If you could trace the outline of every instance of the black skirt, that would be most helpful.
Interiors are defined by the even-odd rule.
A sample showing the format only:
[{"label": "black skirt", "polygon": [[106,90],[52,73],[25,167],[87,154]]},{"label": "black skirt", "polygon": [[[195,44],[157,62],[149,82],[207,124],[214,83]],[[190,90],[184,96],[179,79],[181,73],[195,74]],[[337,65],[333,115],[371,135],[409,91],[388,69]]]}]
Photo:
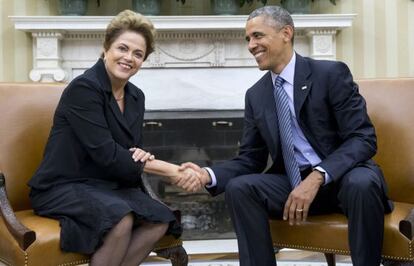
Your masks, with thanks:
[{"label": "black skirt", "polygon": [[101,245],[106,233],[110,231],[123,217],[130,213],[134,214],[136,223],[135,226],[139,226],[138,221],[146,221],[154,223],[170,223],[167,233],[179,237],[182,232],[182,230],[173,213],[167,206],[153,199],[139,188],[114,188],[104,183],[100,184],[70,183],[57,186],[45,191],[41,191],[32,189],[31,194],[32,205],[34,210],[37,215],[58,219],[61,227],[61,239],[60,246],[63,251],[90,254],[94,253]]}]

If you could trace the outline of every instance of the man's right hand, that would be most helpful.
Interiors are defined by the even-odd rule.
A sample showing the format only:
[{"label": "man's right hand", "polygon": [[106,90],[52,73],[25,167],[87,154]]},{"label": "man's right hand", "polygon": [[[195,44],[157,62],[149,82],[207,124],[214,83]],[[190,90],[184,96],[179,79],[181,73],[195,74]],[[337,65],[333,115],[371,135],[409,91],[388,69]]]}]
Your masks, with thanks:
[{"label": "man's right hand", "polygon": [[[209,174],[206,169],[202,168],[199,166],[191,162],[182,163],[179,169],[180,171],[184,171],[187,169],[191,169],[198,173],[197,178],[199,178],[199,182],[193,182],[194,185],[191,186],[186,185],[186,187],[190,188],[185,190],[190,191],[194,191],[199,190],[204,186],[211,184],[211,178]],[[195,185],[200,185],[200,187],[194,188]]]}]

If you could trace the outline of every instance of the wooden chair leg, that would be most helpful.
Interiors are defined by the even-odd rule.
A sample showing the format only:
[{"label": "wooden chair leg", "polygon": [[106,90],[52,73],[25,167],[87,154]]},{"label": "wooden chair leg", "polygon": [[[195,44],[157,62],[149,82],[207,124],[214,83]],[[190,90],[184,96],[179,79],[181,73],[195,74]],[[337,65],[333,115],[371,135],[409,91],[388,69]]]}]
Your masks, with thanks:
[{"label": "wooden chair leg", "polygon": [[175,247],[158,250],[156,251],[157,255],[164,258],[169,259],[171,260],[172,266],[187,266],[188,264],[188,256],[185,250],[182,246],[179,246]]},{"label": "wooden chair leg", "polygon": [[334,266],[336,265],[335,258],[335,254],[331,253],[324,253],[327,263],[328,266]]}]

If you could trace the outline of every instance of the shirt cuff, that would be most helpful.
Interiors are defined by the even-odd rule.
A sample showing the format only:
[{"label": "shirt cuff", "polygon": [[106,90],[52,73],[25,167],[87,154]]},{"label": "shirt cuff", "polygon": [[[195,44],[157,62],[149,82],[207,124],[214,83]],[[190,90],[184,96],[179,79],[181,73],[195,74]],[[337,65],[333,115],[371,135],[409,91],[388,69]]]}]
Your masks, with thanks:
[{"label": "shirt cuff", "polygon": [[216,186],[217,184],[217,180],[215,175],[212,169],[208,167],[204,167],[204,169],[206,169],[209,174],[211,178],[211,184],[204,186],[207,188],[211,188]]},{"label": "shirt cuff", "polygon": [[318,166],[315,166],[317,167],[313,168],[324,174],[324,177],[325,181],[323,185],[326,185],[332,181],[332,179],[326,170],[325,171],[322,167]]}]

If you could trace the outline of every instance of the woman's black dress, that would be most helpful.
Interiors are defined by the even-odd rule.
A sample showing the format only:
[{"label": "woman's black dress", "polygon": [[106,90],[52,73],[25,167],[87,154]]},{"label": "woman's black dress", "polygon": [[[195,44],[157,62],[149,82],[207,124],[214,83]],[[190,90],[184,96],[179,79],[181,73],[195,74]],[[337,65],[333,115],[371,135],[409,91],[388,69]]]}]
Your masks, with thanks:
[{"label": "woman's black dress", "polygon": [[126,215],[132,213],[136,218],[136,226],[140,226],[138,221],[142,220],[158,223],[171,223],[168,232],[178,237],[181,233],[181,228],[171,210],[163,204],[153,199],[143,191],[141,177],[143,164],[134,162],[129,147],[142,147],[142,127],[144,111],[144,93],[129,82],[125,88],[125,108],[122,114],[112,94],[111,85],[102,58],[94,66],[72,81],[64,91],[56,109],[52,127],[41,164],[30,181],[32,206],[36,214],[60,220],[61,232],[61,247],[63,251],[91,254],[99,248],[106,233]]}]

